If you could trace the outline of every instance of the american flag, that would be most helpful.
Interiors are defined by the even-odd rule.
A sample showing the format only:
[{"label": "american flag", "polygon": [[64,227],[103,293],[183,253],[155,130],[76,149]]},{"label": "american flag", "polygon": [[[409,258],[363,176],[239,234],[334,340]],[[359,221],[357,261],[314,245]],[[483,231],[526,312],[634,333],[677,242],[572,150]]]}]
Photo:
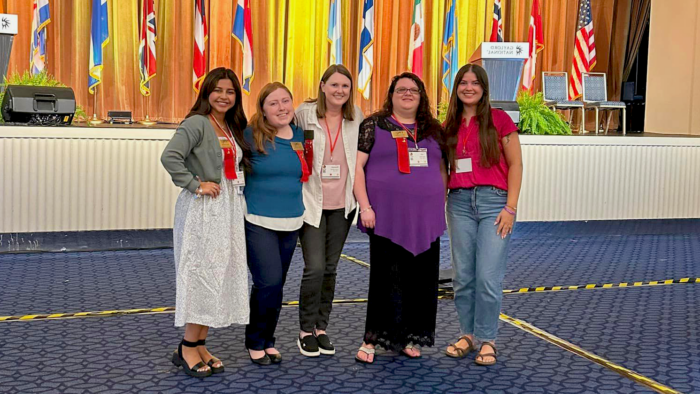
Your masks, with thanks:
[{"label": "american flag", "polygon": [[156,37],[156,24],[154,0],[143,0],[141,13],[140,26],[139,64],[140,66],[140,90],[143,96],[150,96],[150,80],[156,75],[156,49],[155,45]]},{"label": "american flag", "polygon": [[493,22],[491,35],[489,41],[492,42],[504,42],[503,35],[503,28],[501,12],[501,4],[500,0],[495,0],[494,3]]},{"label": "american flag", "polygon": [[208,33],[206,19],[205,4],[205,0],[195,0],[194,50],[193,71],[193,87],[196,93],[199,93],[202,81],[204,79],[206,72],[207,59],[206,54],[206,42],[208,38]]},{"label": "american flag", "polygon": [[575,48],[571,71],[569,87],[569,100],[575,100],[582,95],[582,74],[591,71],[596,63],[596,55],[594,34],[590,0],[579,0],[578,29],[576,35]]}]

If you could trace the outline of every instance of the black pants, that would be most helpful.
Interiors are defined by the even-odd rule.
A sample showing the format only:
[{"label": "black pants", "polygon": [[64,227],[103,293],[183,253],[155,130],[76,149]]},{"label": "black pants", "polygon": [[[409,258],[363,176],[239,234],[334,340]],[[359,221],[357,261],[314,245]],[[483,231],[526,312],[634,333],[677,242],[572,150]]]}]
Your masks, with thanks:
[{"label": "black pants", "polygon": [[391,350],[400,350],[410,343],[422,346],[432,346],[434,342],[436,321],[440,250],[439,238],[432,242],[430,249],[416,256],[399,245],[386,238],[370,233],[370,279],[364,343],[378,345]]},{"label": "black pants", "polygon": [[252,291],[250,297],[250,318],[249,323],[246,327],[246,337],[245,344],[248,349],[263,350],[274,346],[275,342],[274,334],[280,315],[283,293],[283,288],[296,245],[299,231],[286,232],[270,230],[250,223],[246,221],[245,226],[248,266],[253,279]]},{"label": "black pants", "polygon": [[300,237],[305,264],[301,285],[299,312],[301,330],[311,333],[314,329],[325,330],[328,325],[335,290],[337,267],[340,256],[356,211],[349,213],[348,219],[344,218],[345,208],[335,210],[323,210],[319,229],[305,223],[301,230]]}]

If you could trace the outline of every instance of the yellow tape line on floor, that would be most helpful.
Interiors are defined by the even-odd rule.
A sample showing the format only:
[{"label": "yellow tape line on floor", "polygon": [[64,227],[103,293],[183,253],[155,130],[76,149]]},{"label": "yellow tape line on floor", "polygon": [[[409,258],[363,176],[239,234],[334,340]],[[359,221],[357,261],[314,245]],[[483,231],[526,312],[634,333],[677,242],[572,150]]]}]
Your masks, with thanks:
[{"label": "yellow tape line on floor", "polygon": [[[564,286],[541,286],[525,288],[503,290],[503,294],[518,294],[538,292],[552,292],[578,290],[587,289],[585,290],[605,288],[624,288],[650,286],[656,286],[676,284],[691,284],[695,283],[700,284],[700,278],[694,278],[686,277],[688,278],[659,280],[655,281],[637,282],[630,282],[595,284]],[[370,267],[370,264],[351,256],[341,254],[341,258],[361,265],[365,267]]]},{"label": "yellow tape line on floor", "polygon": [[671,394],[681,394],[680,392],[653,380],[636,372],[598,356],[556,336],[538,328],[524,321],[509,316],[501,313],[500,318],[501,320],[570,352],[594,362],[623,376],[660,393]]}]

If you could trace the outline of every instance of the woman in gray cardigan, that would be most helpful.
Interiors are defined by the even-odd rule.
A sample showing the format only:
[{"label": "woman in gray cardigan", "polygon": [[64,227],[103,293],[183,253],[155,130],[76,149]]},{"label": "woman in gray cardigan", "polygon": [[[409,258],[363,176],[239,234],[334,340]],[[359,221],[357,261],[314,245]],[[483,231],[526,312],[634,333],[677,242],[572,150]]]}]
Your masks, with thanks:
[{"label": "woman in gray cardigan", "polygon": [[238,78],[231,69],[217,68],[208,74],[195,104],[166,147],[161,158],[162,164],[170,174],[175,185],[183,188],[176,202],[174,232],[174,255],[176,270],[176,301],[175,326],[185,326],[184,338],[173,355],[172,362],[177,366],[182,366],[187,375],[202,378],[225,370],[222,361],[211,355],[204,344],[210,327],[226,327],[232,324],[247,324],[249,317],[248,280],[244,226],[243,164],[249,160],[250,151],[243,138],[243,131],[247,124],[241,101],[241,90]]}]

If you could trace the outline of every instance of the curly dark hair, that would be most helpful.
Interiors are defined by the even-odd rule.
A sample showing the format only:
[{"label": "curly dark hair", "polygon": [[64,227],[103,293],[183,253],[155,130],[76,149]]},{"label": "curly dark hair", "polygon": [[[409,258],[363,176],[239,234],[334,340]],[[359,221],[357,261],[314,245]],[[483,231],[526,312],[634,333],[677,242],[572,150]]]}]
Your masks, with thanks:
[{"label": "curly dark hair", "polygon": [[416,75],[410,72],[405,72],[393,77],[382,109],[374,113],[372,116],[383,117],[390,117],[393,113],[393,103],[392,98],[397,82],[401,79],[407,78],[416,83],[420,91],[420,100],[416,115],[416,124],[419,135],[423,138],[431,137],[439,144],[442,151],[446,153],[446,147],[443,135],[443,131],[442,127],[431,111],[430,101],[423,81]]}]

